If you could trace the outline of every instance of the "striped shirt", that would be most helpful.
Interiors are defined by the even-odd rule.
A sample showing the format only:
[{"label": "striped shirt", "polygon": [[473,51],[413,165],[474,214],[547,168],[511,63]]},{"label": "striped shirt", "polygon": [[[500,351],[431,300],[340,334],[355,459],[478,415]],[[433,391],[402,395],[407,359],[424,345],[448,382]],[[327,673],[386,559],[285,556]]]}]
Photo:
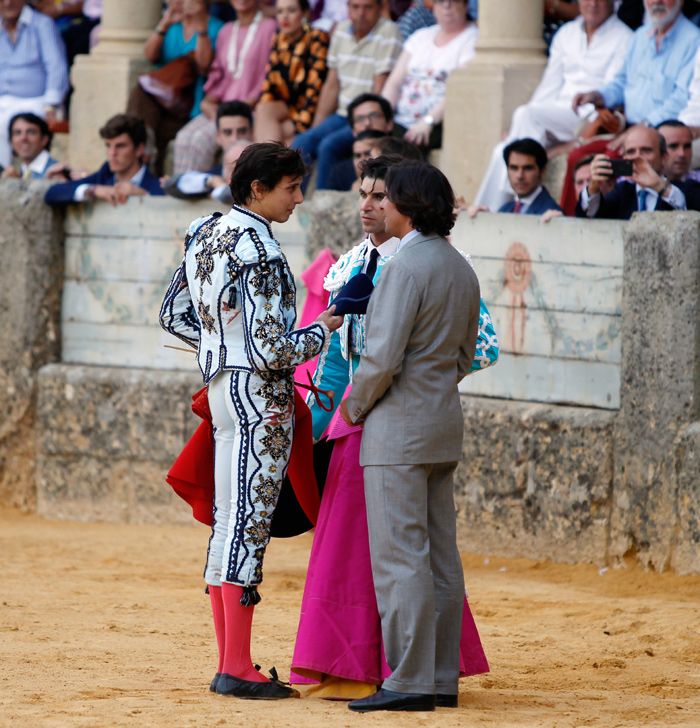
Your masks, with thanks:
[{"label": "striped shirt", "polygon": [[402,38],[396,24],[382,17],[378,22],[366,36],[358,41],[353,34],[350,21],[344,21],[338,25],[332,37],[328,57],[328,67],[337,71],[340,88],[337,113],[342,116],[347,116],[347,105],[359,94],[373,92],[374,76],[390,73],[402,49]]}]

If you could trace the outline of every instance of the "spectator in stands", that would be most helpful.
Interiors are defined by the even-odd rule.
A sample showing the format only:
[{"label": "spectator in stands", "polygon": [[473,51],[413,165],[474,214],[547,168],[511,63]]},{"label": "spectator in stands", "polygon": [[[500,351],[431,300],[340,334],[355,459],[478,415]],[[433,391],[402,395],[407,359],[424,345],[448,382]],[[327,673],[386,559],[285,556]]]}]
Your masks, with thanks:
[{"label": "spectator in stands", "polygon": [[681,0],[644,0],[650,26],[644,26],[635,31],[621,68],[612,81],[592,91],[580,92],[574,96],[572,104],[574,111],[584,104],[591,103],[597,108],[613,108],[624,104],[624,110],[627,121],[632,124],[646,123],[657,124],[667,118],[676,118],[688,103],[688,92],[693,70],[693,62],[700,43],[700,31],[681,14]]},{"label": "spectator in stands", "polygon": [[385,136],[373,142],[370,157],[374,158],[385,155],[395,155],[400,157],[417,161],[424,161],[425,157],[421,148],[405,139],[391,136]]},{"label": "spectator in stands", "polygon": [[385,85],[383,94],[396,109],[395,120],[398,132],[403,133],[408,141],[432,149],[441,147],[446,85],[450,73],[455,69],[464,65],[473,57],[478,36],[477,28],[467,19],[466,0],[435,0],[433,9],[438,24],[417,31],[409,37],[400,56]]},{"label": "spectator in stands", "polygon": [[[238,154],[253,141],[254,135],[252,110],[245,102],[239,101],[221,103],[217,110],[217,143],[222,151],[222,163],[214,165],[208,172],[190,171],[177,175],[165,181],[163,186],[166,193],[175,196],[190,198],[212,196],[223,201],[228,199],[229,195],[221,189],[215,196],[212,192],[222,187],[227,187],[230,181],[230,175],[227,179],[225,170],[227,153],[234,145],[239,149]],[[234,158],[229,157],[229,165],[237,159],[237,154]]]},{"label": "spectator in stands", "polygon": [[547,162],[547,154],[543,146],[533,139],[525,138],[510,143],[503,151],[503,158],[507,169],[509,182],[515,193],[515,199],[501,206],[498,212],[511,212],[517,214],[525,214],[538,215],[550,210],[561,210],[542,182]]},{"label": "spectator in stands", "polygon": [[[385,98],[377,94],[369,93],[363,93],[352,100],[347,109],[348,119],[352,132],[352,139],[355,140],[359,134],[369,130],[381,132],[382,136],[390,133],[393,128],[393,112],[390,104]],[[326,183],[326,188],[341,191],[350,190],[357,176],[353,163],[351,146],[349,154],[335,163],[332,167]]]},{"label": "spectator in stands", "polygon": [[218,169],[218,173],[189,172],[166,180],[163,184],[165,194],[181,199],[191,200],[202,199],[208,197],[223,204],[229,205],[234,204],[230,189],[231,178],[237,161],[244,149],[252,143],[249,139],[239,139],[224,151],[222,159],[222,164]]},{"label": "spectator in stands", "polygon": [[[503,160],[507,170],[508,180],[515,193],[515,199],[500,206],[497,212],[538,215],[551,211],[562,212],[560,208],[542,183],[547,163],[547,154],[543,146],[530,137],[513,141],[503,149]],[[490,211],[487,206],[474,204],[468,208],[468,216],[473,219],[480,211]]]},{"label": "spectator in stands", "polygon": [[278,31],[274,38],[263,84],[261,97],[256,108],[256,136],[258,141],[280,141],[289,144],[295,135],[305,132],[313,122],[322,86],[327,74],[327,59],[329,36],[325,31],[310,28],[307,23],[309,12],[309,0],[276,0]]},{"label": "spectator in stands", "polygon": [[90,45],[90,32],[99,24],[102,13],[102,0],[63,0],[59,2],[55,0],[36,0],[32,3],[35,9],[52,18],[56,21],[58,27],[65,45],[67,62],[70,68],[76,55],[89,53]]},{"label": "spectator in stands", "polygon": [[587,186],[581,193],[575,214],[580,217],[628,220],[635,211],[669,211],[686,209],[685,197],[679,188],[670,182],[662,173],[667,154],[664,138],[657,130],[639,125],[631,128],[625,136],[623,158],[633,162],[633,174],[629,179],[615,180],[610,158],[603,154],[596,155],[592,161],[591,178]]},{"label": "spectator in stands", "polygon": [[55,184],[46,191],[45,200],[48,204],[59,205],[90,200],[100,200],[107,201],[114,205],[125,203],[129,197],[144,195],[164,195],[158,178],[150,173],[143,161],[144,146],[146,139],[146,130],[143,121],[135,117],[119,114],[109,119],[99,132],[105,143],[107,154],[107,160],[98,171],[86,177],[74,181]]},{"label": "spectator in stands", "polygon": [[373,144],[379,139],[385,138],[384,132],[373,129],[368,129],[361,132],[355,137],[352,147],[352,155],[353,167],[356,175],[356,179],[353,183],[351,189],[355,191],[359,190],[361,169],[363,163],[372,156],[372,152]]},{"label": "spectator in stands", "polygon": [[367,92],[380,93],[401,49],[401,36],[395,24],[381,16],[382,0],[348,0],[348,20],[338,24],[331,41],[328,58],[328,74],[322,89],[312,128],[294,139],[291,146],[302,151],[308,163],[317,159],[317,172],[316,185],[318,189],[326,189],[333,164],[350,153],[354,131],[348,122],[347,115],[348,104],[359,95]]},{"label": "spectator in stands", "polygon": [[594,157],[590,156],[579,160],[575,167],[573,181],[574,189],[578,198],[583,189],[587,186],[591,176],[591,166],[593,158]]},{"label": "spectator in stands", "polygon": [[[579,93],[573,99],[574,110],[584,103],[592,103],[599,109],[607,109],[623,104],[627,124],[644,123],[654,125],[667,118],[676,118],[687,105],[692,74],[692,61],[700,44],[700,31],[680,14],[681,0],[644,0],[648,20],[646,24],[635,32],[626,54],[622,68],[611,82],[598,90]],[[624,132],[612,141],[600,139],[580,147],[569,154],[568,169],[572,168],[581,157],[602,152],[614,157],[624,145]],[[576,203],[567,173],[561,201],[567,215],[574,211]]]},{"label": "spectator in stands", "polygon": [[614,15],[614,0],[580,0],[581,16],[560,28],[552,43],[549,60],[541,81],[528,103],[515,109],[506,142],[496,146],[475,200],[477,204],[496,209],[512,197],[502,159],[502,151],[505,145],[514,139],[526,137],[532,138],[544,145],[569,142],[575,137],[583,119],[570,108],[575,94],[592,86],[601,86],[613,79],[622,66],[625,50],[632,36],[632,31]]},{"label": "spectator in stands", "polygon": [[52,136],[47,123],[44,119],[34,114],[24,112],[15,115],[10,121],[9,130],[10,143],[18,166],[8,166],[2,173],[3,178],[11,178],[35,179],[42,178],[53,179],[64,178],[62,165],[52,158],[49,152]]},{"label": "spectator in stands", "polygon": [[[206,0],[171,0],[156,27],[146,40],[144,54],[147,60],[159,67],[169,66],[179,77],[191,74],[195,76],[192,95],[185,94],[177,105],[163,98],[159,87],[148,74],[141,77],[131,93],[126,112],[142,119],[155,138],[156,152],[154,167],[156,174],[162,175],[167,146],[187,121],[200,113],[200,106],[204,93],[204,80],[212,62],[218,35],[223,25],[219,19],[208,17]],[[178,59],[183,59],[175,72],[173,64]]]},{"label": "spectator in stands", "polygon": [[700,210],[700,182],[688,177],[690,171],[693,154],[692,145],[692,132],[683,122],[676,120],[665,120],[658,125],[657,129],[665,141],[666,151],[662,171],[669,181],[681,190],[685,196],[687,210]]},{"label": "spectator in stands", "polygon": [[52,20],[29,7],[24,0],[1,0],[0,5],[0,106],[0,165],[4,167],[10,165],[11,155],[8,131],[9,120],[19,112],[31,112],[51,120],[62,103],[68,87],[68,80],[64,45]]},{"label": "spectator in stands", "polygon": [[237,14],[236,21],[223,25],[218,38],[214,59],[204,89],[204,97],[201,103],[201,113],[179,131],[175,139],[174,162],[174,173],[178,174],[192,170],[206,171],[213,165],[217,149],[216,140],[216,108],[224,101],[241,100],[253,107],[259,98],[276,26],[274,19],[264,17],[257,0],[230,0]]}]

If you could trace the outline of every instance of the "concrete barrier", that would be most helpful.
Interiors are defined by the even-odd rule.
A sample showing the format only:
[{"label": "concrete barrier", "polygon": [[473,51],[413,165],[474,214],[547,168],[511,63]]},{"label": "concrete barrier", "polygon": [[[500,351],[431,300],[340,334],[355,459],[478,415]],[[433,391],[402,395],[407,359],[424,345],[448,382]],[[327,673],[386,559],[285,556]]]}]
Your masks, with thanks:
[{"label": "concrete barrier", "polygon": [[37,382],[36,375],[40,367],[60,358],[60,324],[59,317],[63,279],[63,234],[61,222],[43,203],[44,183],[2,179],[0,183],[0,250],[3,256],[0,271],[0,410],[0,503],[30,509],[36,505],[34,442]]},{"label": "concrete barrier", "polygon": [[[193,357],[165,347],[178,343],[158,325],[158,312],[169,280],[182,258],[185,232],[193,220],[216,210],[227,211],[208,200],[190,203],[173,198],[133,198],[124,206],[93,205],[71,206],[66,214],[66,265],[62,315],[63,361],[70,363],[192,371]],[[295,276],[300,274],[305,262],[305,235],[298,221],[298,216],[293,216],[287,224],[273,228],[285,251]]]}]

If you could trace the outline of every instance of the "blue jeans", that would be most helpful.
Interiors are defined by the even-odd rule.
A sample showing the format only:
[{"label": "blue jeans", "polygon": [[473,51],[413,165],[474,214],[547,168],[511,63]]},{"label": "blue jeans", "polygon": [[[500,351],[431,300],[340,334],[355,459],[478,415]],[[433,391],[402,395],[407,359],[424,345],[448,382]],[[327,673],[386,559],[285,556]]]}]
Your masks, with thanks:
[{"label": "blue jeans", "polygon": [[316,159],[317,165],[316,189],[327,189],[329,177],[334,164],[350,154],[352,150],[353,133],[346,117],[333,113],[317,126],[295,137],[291,146],[301,152],[307,164],[311,164]]}]

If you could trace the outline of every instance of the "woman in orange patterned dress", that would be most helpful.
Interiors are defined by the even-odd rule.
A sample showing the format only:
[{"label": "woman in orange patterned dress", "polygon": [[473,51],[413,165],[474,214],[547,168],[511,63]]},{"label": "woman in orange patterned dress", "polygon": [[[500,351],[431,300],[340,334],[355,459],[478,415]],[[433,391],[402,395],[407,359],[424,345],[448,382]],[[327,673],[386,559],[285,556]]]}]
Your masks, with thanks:
[{"label": "woman in orange patterned dress", "polygon": [[256,107],[255,117],[256,141],[281,141],[288,144],[295,135],[308,129],[312,123],[323,83],[327,72],[326,60],[330,36],[326,32],[308,27],[309,0],[277,0],[275,8],[279,30],[274,38],[260,100]]}]

